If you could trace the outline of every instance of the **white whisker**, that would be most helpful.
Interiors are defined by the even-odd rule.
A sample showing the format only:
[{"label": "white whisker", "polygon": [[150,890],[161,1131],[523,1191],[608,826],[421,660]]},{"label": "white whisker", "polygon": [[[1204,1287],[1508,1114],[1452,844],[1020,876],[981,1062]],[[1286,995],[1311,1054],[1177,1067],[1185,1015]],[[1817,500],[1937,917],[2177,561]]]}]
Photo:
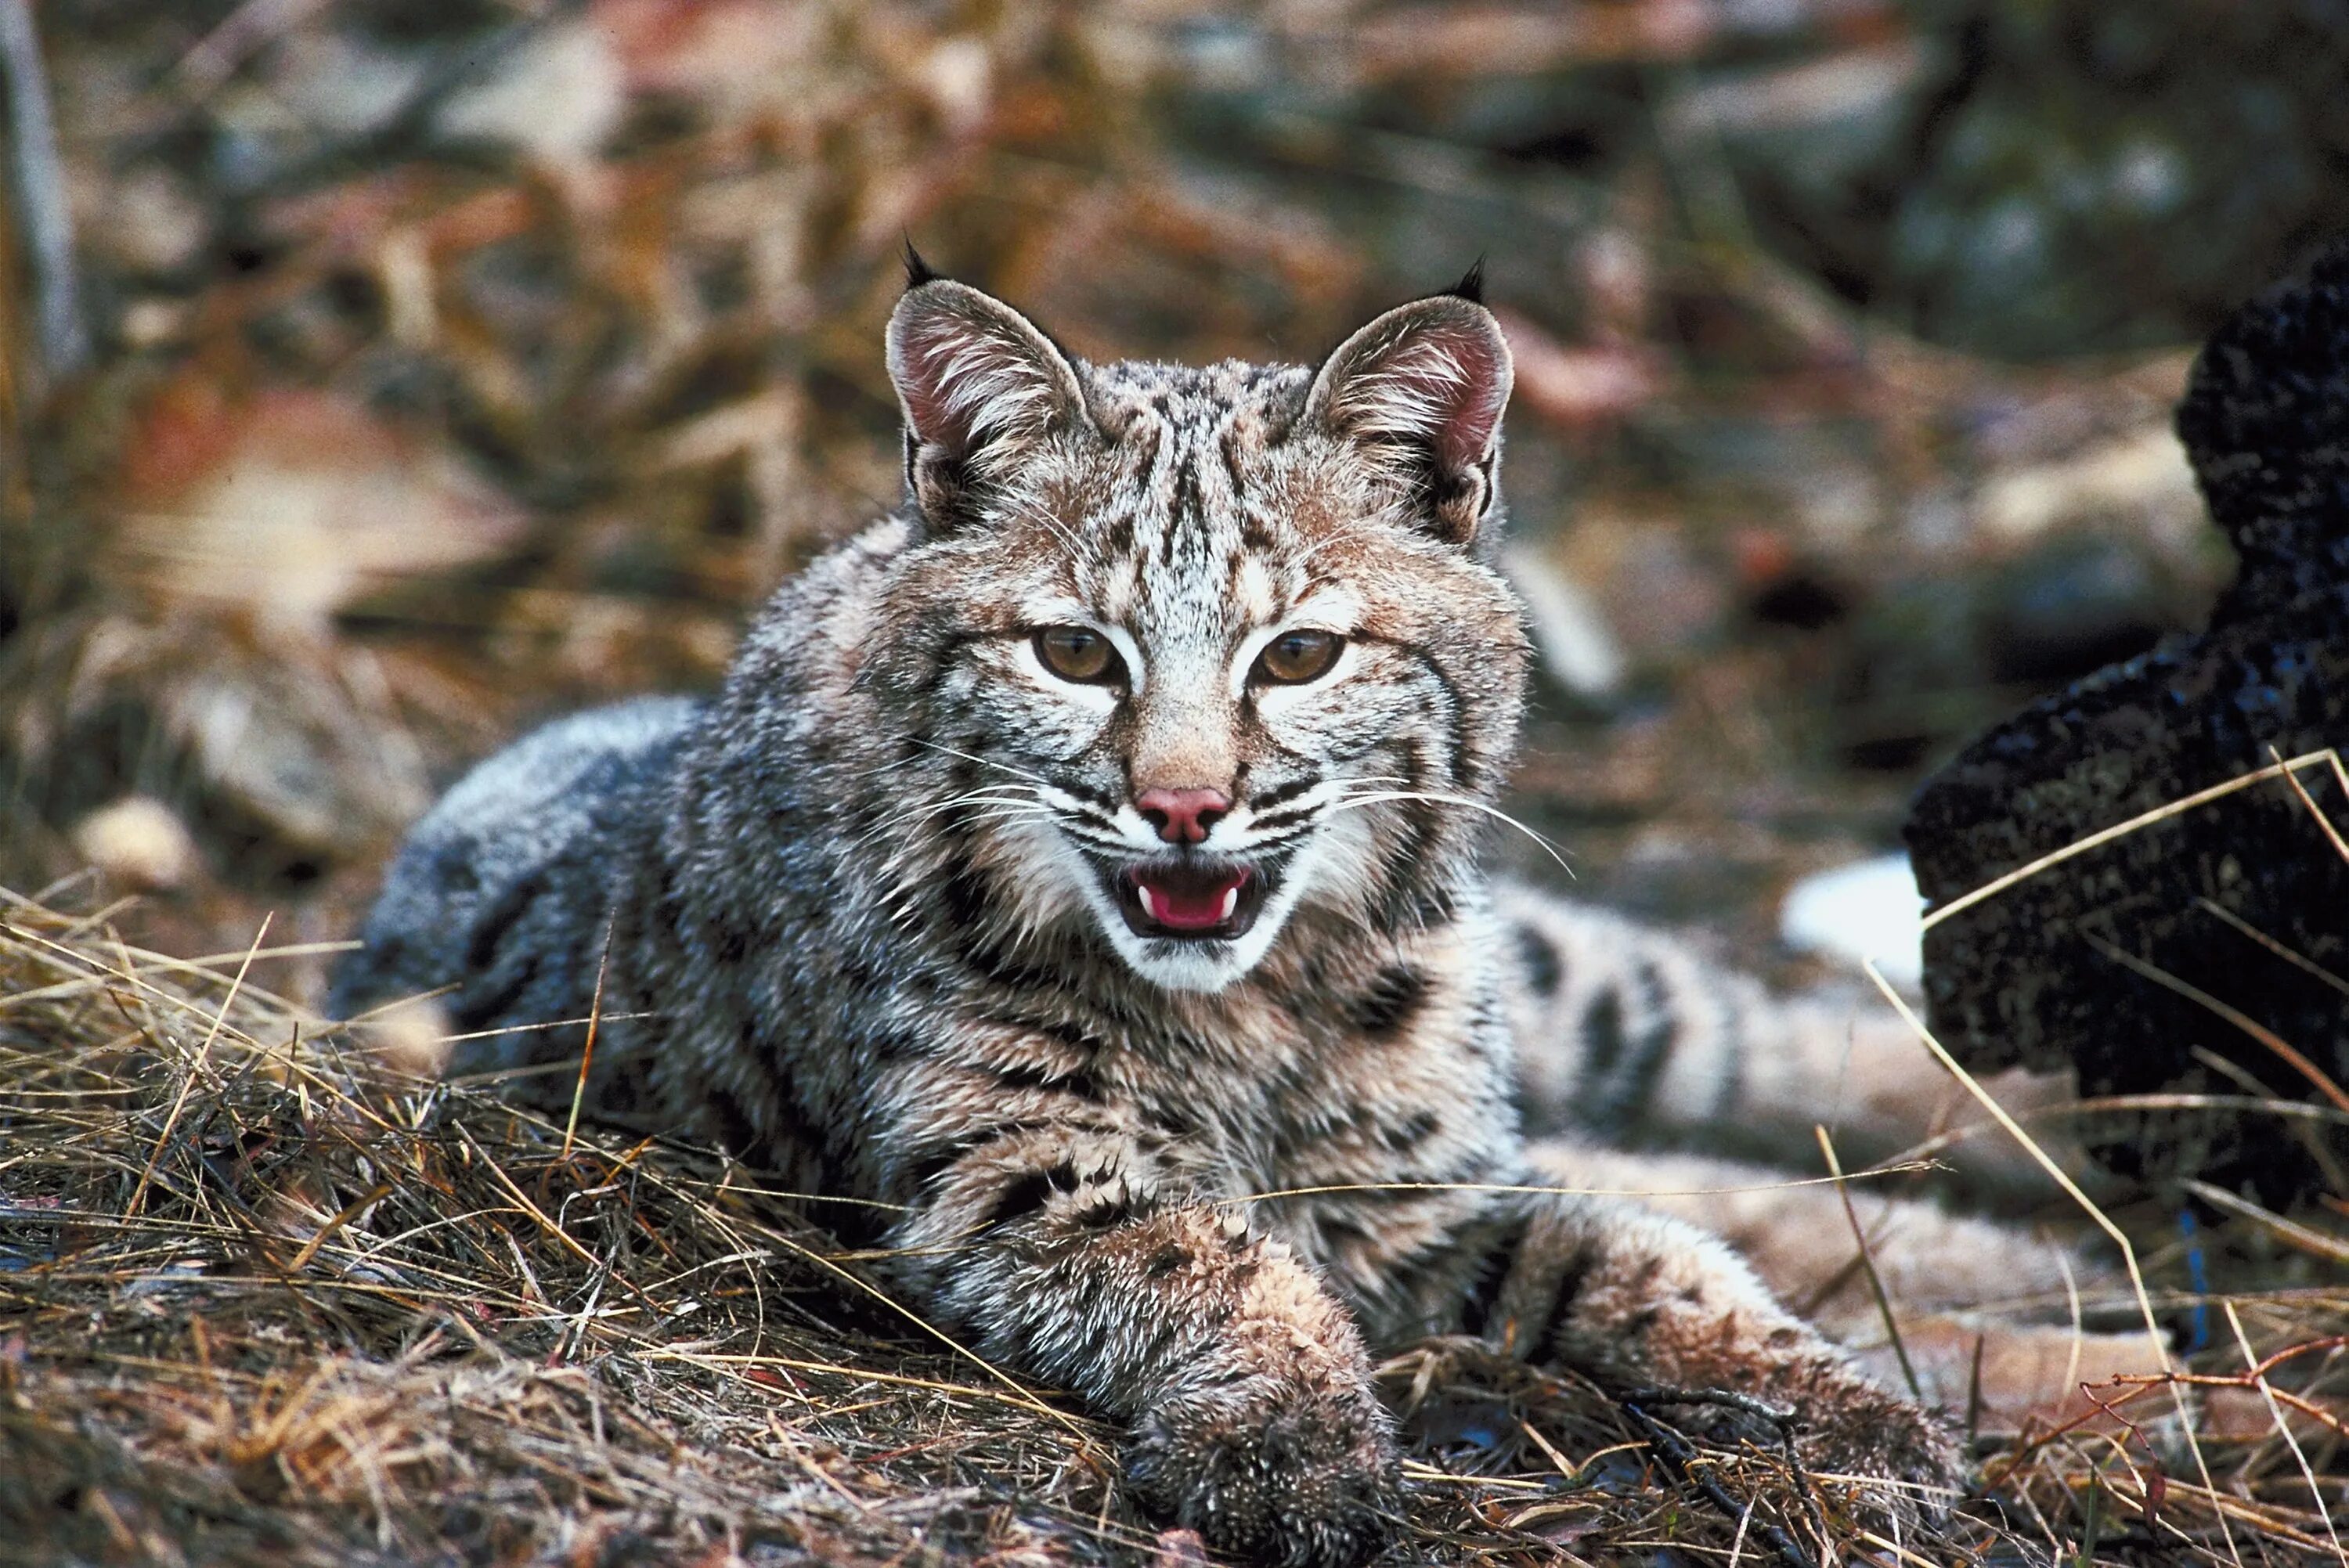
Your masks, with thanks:
[{"label": "white whisker", "polygon": [[929,740],[917,738],[916,744],[1005,772],[1050,788],[1050,781],[1040,775],[1030,772],[980,756]]},{"label": "white whisker", "polygon": [[1395,790],[1350,795],[1329,807],[1331,813],[1389,801],[1411,799],[1464,807],[1503,822],[1532,841],[1555,861],[1570,878],[1575,875],[1562,851],[1542,834],[1499,809],[1466,797],[1413,790]]},{"label": "white whisker", "polygon": [[1017,787],[996,785],[984,789],[970,792],[885,819],[854,841],[858,847],[883,834],[900,828],[912,828],[939,814],[968,805],[996,805],[1031,807],[1040,810],[1048,809],[1032,796],[998,793]]}]

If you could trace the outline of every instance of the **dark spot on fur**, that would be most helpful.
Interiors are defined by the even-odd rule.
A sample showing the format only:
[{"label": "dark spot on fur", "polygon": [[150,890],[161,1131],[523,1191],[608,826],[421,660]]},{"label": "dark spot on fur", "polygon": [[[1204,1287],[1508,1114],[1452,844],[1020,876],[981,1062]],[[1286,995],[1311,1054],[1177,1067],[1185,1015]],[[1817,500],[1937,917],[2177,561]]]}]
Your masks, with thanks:
[{"label": "dark spot on fur", "polygon": [[1349,1019],[1360,1033],[1376,1041],[1392,1038],[1404,1028],[1423,1006],[1430,985],[1425,974],[1409,965],[1398,965],[1384,968],[1363,994],[1349,1005]]},{"label": "dark spot on fur", "polygon": [[1250,802],[1253,810],[1260,815],[1303,795],[1318,786],[1322,781],[1319,775],[1309,775],[1265,791]]},{"label": "dark spot on fur", "polygon": [[444,892],[458,894],[471,893],[481,886],[477,864],[480,846],[471,835],[463,835],[443,843],[435,850],[430,860],[430,876]]},{"label": "dark spot on fur", "polygon": [[938,891],[937,907],[952,929],[967,932],[983,923],[991,913],[991,896],[983,879],[975,872],[966,867],[957,870],[947,877]]},{"label": "dark spot on fur", "polygon": [[[510,1012],[539,976],[542,956],[536,952],[525,953],[502,974],[492,972],[476,976],[482,988],[467,987],[450,1016],[459,1034],[479,1033],[509,1017]],[[575,1026],[556,1033],[566,1036],[583,1033]]]},{"label": "dark spot on fur", "polygon": [[1145,1265],[1143,1272],[1145,1278],[1154,1281],[1164,1279],[1180,1269],[1192,1260],[1189,1253],[1178,1244],[1168,1243],[1154,1254]]},{"label": "dark spot on fur", "polygon": [[546,889],[546,876],[542,870],[515,881],[495,902],[474,926],[466,951],[466,968],[477,972],[488,969],[494,963],[499,947],[508,932],[525,916]]},{"label": "dark spot on fur", "polygon": [[1421,889],[1413,900],[1410,913],[1412,925],[1422,932],[1433,932],[1453,924],[1458,919],[1458,907],[1452,891],[1442,888]]},{"label": "dark spot on fur", "polygon": [[968,1151],[969,1144],[958,1140],[929,1151],[916,1160],[905,1169],[905,1177],[908,1191],[916,1194],[926,1191]]},{"label": "dark spot on fur", "polygon": [[1720,1051],[1723,1067],[1714,1100],[1714,1118],[1726,1120],[1744,1104],[1747,1043],[1744,1034],[1744,1025],[1741,1009],[1725,1009],[1719,1026],[1723,1037]]},{"label": "dark spot on fur", "polygon": [[983,1021],[1037,1035],[1092,1060],[1107,1047],[1101,1039],[1077,1026],[1024,1012],[1009,1012]]},{"label": "dark spot on fur", "polygon": [[999,943],[984,940],[972,943],[962,955],[967,965],[983,978],[1009,992],[1064,991],[1067,984],[1066,975],[1016,958]]},{"label": "dark spot on fur", "polygon": [[758,1128],[740,1099],[729,1088],[712,1085],[705,1090],[704,1102],[722,1147],[739,1156],[747,1156],[760,1148],[761,1141]]},{"label": "dark spot on fur", "polygon": [[1386,1126],[1381,1130],[1381,1140],[1389,1150],[1399,1155],[1407,1153],[1427,1140],[1442,1126],[1442,1118],[1436,1111],[1423,1109],[1413,1113],[1401,1124]]},{"label": "dark spot on fur", "polygon": [[1546,999],[1555,996],[1563,983],[1563,969],[1557,950],[1544,934],[1530,924],[1521,923],[1516,925],[1514,934],[1526,981],[1537,995]]},{"label": "dark spot on fur", "polygon": [[1661,974],[1652,963],[1642,958],[1634,971],[1651,1020],[1634,1041],[1619,1104],[1619,1114],[1636,1118],[1644,1114],[1679,1037],[1679,1022]]},{"label": "dark spot on fur", "polygon": [[1469,757],[1466,718],[1469,709],[1459,689],[1449,675],[1436,663],[1433,655],[1419,648],[1407,650],[1441,691],[1444,698],[1444,714],[1450,783],[1471,786],[1475,782]]},{"label": "dark spot on fur", "polygon": [[1134,1215],[1135,1206],[1131,1202],[1095,1202],[1085,1207],[1077,1218],[1081,1229],[1091,1232],[1105,1231],[1125,1222]]}]

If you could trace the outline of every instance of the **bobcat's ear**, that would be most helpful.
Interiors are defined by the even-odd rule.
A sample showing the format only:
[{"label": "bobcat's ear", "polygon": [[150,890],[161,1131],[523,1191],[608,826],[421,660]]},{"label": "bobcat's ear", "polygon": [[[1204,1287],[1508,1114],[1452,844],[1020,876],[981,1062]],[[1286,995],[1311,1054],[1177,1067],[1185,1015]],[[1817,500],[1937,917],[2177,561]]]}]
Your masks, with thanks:
[{"label": "bobcat's ear", "polygon": [[941,530],[960,520],[971,489],[1004,476],[1046,434],[1088,418],[1075,367],[1046,336],[1016,310],[968,285],[935,276],[908,289],[892,314],[886,334],[887,365],[904,412],[906,479],[926,520]]},{"label": "bobcat's ear", "polygon": [[1420,300],[1385,313],[1341,344],[1320,366],[1307,396],[1304,418],[1342,437],[1391,449],[1411,465],[1420,488],[1423,521],[1438,536],[1458,544],[1471,541],[1496,502],[1500,425],[1513,380],[1512,357],[1496,319],[1480,303],[1462,293],[1451,293]]}]

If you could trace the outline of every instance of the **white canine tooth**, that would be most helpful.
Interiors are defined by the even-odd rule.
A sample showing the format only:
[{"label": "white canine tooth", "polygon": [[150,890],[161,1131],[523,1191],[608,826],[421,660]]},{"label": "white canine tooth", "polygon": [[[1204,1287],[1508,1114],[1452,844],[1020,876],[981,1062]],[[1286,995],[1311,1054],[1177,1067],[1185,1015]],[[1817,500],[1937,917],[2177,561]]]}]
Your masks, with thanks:
[{"label": "white canine tooth", "polygon": [[1239,889],[1236,886],[1225,891],[1218,922],[1228,921],[1236,910]]},{"label": "white canine tooth", "polygon": [[1150,888],[1147,883],[1137,883],[1137,893],[1146,917],[1155,921],[1161,919]]}]

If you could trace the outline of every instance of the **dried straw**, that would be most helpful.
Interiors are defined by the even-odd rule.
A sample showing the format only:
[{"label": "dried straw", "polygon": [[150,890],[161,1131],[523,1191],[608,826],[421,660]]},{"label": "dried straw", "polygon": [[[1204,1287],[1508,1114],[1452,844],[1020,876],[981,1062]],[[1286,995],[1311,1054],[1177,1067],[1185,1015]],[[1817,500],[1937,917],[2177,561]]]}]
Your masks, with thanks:
[{"label": "dried straw", "polygon": [[[321,1026],[256,982],[270,948],[180,961],[126,946],[104,923],[8,895],[0,909],[0,1560],[299,1564],[408,1561],[1183,1563],[1192,1545],[1134,1514],[1116,1485],[1116,1435],[1058,1394],[1005,1377],[892,1301],[821,1227],[822,1205],[762,1189],[752,1173],[704,1149],[538,1119],[481,1088],[447,1084]],[[1506,1363],[1471,1341],[1432,1341],[1381,1370],[1411,1442],[1406,1551],[1439,1562],[1612,1561],[1670,1551],[1720,1561],[2128,1559],[2155,1544],[2192,1561],[2226,1561],[2222,1519],[2249,1559],[2336,1559],[2314,1491],[2340,1506],[2339,1342],[2340,1302],[2306,1292],[2242,1298],[2232,1367],[2177,1375],[2179,1392],[2218,1384],[2265,1401],[2274,1429],[2248,1439],[2203,1439],[2215,1470],[2209,1486],[2168,1480],[2149,1456],[2175,1438],[2156,1429],[2121,1443],[2085,1426],[2033,1435],[1990,1462],[1995,1491],[1931,1539],[1869,1537],[1849,1482],[1802,1474],[1766,1422],[1738,1445],[1698,1440],[1674,1404],[1619,1405],[1590,1386]],[[2155,1385],[2100,1391],[2126,1417]]]}]

